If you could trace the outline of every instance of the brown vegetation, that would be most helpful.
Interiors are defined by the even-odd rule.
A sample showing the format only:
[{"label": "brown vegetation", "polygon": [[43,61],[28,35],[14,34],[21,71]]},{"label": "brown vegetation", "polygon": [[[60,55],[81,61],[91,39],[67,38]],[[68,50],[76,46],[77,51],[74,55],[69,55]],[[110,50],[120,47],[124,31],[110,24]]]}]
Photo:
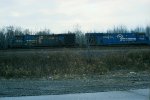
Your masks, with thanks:
[{"label": "brown vegetation", "polygon": [[[9,78],[14,77],[41,77],[45,76],[62,75],[88,75],[93,74],[91,75],[98,74],[104,74],[109,71],[120,70],[132,70],[137,71],[146,70],[150,70],[150,51],[141,51],[121,53],[114,53],[108,54],[104,56],[98,56],[88,55],[81,54],[79,53],[74,51],[74,52],[69,51],[65,50],[67,51],[55,52],[48,52],[43,53],[42,51],[38,52],[19,52],[17,51],[12,53],[8,52],[3,53],[3,51],[1,51],[0,56],[0,77],[5,77]],[[85,52],[87,52],[86,49]],[[92,51],[87,51],[90,52]]]}]

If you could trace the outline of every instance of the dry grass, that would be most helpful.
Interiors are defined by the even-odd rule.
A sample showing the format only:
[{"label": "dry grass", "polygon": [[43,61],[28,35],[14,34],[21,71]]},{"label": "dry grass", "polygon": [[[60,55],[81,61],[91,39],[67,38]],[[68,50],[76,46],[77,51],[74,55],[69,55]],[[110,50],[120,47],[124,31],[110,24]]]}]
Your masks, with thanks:
[{"label": "dry grass", "polygon": [[150,70],[150,51],[138,51],[134,52],[118,53],[119,54],[113,53],[103,56],[91,56],[93,55],[87,56],[83,55],[77,52],[63,51],[61,52],[49,52],[45,53],[39,52],[20,52],[22,53],[18,52],[11,53],[7,52],[3,53],[1,51],[0,56],[0,77],[12,78],[13,77],[39,77],[55,75],[56,76],[67,75],[71,76],[71,75],[100,74],[104,74],[109,71],[116,70],[132,70],[137,71],[146,70]]}]

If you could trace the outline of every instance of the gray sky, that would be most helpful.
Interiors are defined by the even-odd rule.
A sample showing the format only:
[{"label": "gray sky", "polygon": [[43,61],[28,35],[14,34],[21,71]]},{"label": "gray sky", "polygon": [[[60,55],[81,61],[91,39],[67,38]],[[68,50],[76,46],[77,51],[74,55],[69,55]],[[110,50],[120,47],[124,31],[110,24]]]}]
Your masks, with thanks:
[{"label": "gray sky", "polygon": [[46,28],[50,28],[52,32],[60,33],[58,32],[66,32],[69,30],[73,30],[73,27],[77,25],[81,26],[81,29],[86,32],[87,31],[104,31],[108,28],[112,28],[113,26],[124,25],[128,27],[129,28],[133,28],[140,25],[143,26],[150,24],[150,0],[0,0],[0,27],[5,26],[11,25],[20,26],[24,28],[28,28],[34,30],[38,30]]}]

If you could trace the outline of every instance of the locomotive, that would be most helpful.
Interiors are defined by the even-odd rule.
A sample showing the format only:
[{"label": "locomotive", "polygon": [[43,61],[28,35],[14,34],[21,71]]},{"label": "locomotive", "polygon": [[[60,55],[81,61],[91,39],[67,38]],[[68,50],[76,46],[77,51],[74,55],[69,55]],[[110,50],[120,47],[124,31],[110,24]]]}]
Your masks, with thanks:
[{"label": "locomotive", "polygon": [[[17,35],[13,37],[12,46],[12,48],[26,48],[43,47],[74,47],[79,45],[75,42],[78,41],[75,34],[51,34],[49,35]],[[112,45],[138,45],[136,44],[144,45],[150,45],[150,37],[144,33],[85,33],[85,38],[83,39],[86,39],[86,43],[82,44],[85,45],[93,46]]]},{"label": "locomotive", "polygon": [[138,45],[136,44],[146,45],[150,44],[150,38],[144,33],[86,33],[87,44],[91,45],[89,46],[93,46],[108,45]]},{"label": "locomotive", "polygon": [[61,47],[65,46],[70,47],[75,45],[75,34],[51,34],[49,35],[18,35],[14,36],[12,44],[13,49],[14,48],[27,48],[42,47]]}]

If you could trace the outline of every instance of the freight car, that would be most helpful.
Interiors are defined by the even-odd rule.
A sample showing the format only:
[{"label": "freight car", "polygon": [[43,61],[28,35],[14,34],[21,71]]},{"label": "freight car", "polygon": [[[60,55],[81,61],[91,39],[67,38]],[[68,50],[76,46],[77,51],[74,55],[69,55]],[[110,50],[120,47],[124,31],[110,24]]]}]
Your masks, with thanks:
[{"label": "freight car", "polygon": [[74,46],[75,44],[75,34],[53,34],[49,35],[18,35],[14,36],[12,44],[13,49],[14,48],[26,48],[41,47],[58,47],[69,46],[67,47]]},{"label": "freight car", "polygon": [[138,44],[145,45],[150,44],[150,42],[148,36],[145,35],[147,34],[141,33],[112,33],[114,34],[110,33],[86,33],[85,35],[87,40],[87,44],[91,46],[95,46],[106,45],[132,45],[130,44],[134,45]]}]

